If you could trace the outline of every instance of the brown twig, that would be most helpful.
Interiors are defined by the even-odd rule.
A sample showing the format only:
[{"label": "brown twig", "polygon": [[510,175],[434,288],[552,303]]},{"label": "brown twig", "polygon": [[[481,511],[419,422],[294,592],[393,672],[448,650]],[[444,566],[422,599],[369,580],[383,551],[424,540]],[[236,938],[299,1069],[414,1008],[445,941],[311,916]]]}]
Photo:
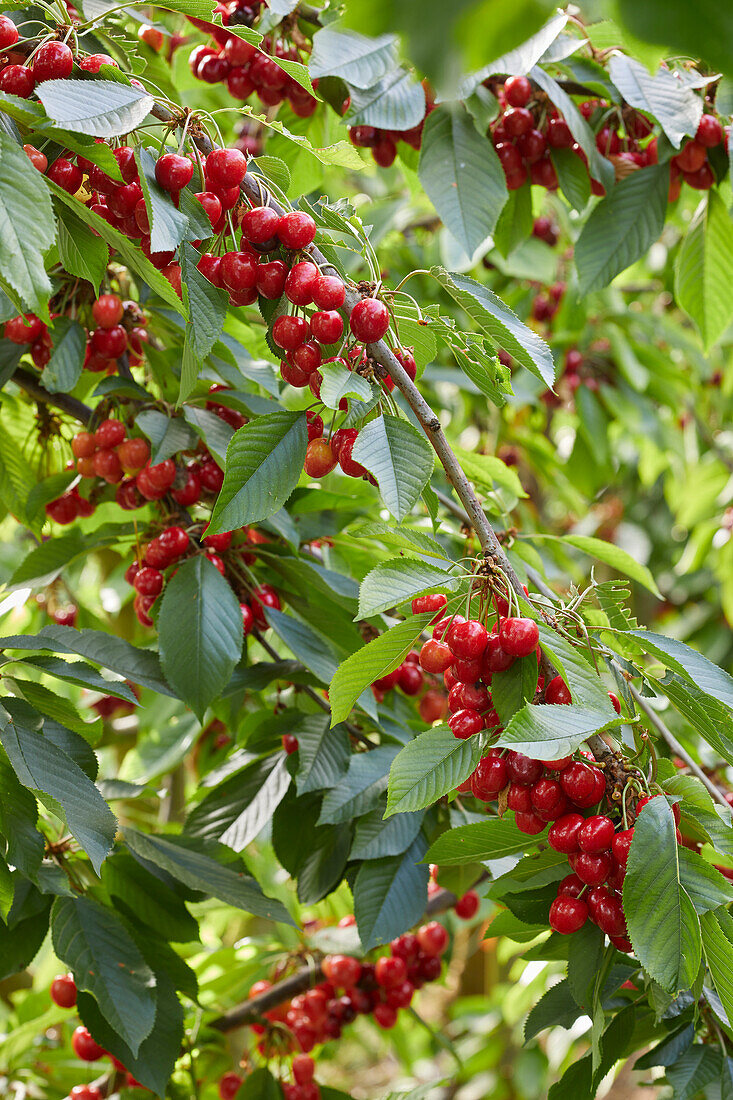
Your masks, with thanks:
[{"label": "brown twig", "polygon": [[90,422],[94,414],[93,410],[71,395],[63,393],[52,393],[44,388],[34,375],[24,368],[17,367],[12,377],[12,381],[14,382],[38,403],[57,408],[78,420],[85,425]]}]

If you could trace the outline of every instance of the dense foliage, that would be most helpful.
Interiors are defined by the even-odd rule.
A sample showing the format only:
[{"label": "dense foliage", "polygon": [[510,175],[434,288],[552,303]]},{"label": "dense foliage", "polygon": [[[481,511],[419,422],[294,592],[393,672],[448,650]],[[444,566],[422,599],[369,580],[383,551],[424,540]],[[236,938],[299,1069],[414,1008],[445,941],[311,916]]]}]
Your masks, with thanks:
[{"label": "dense foliage", "polygon": [[724,25],[651,0],[558,11],[540,0],[439,6],[411,0],[353,0],[320,8],[290,0],[182,0],[154,6],[51,0],[0,14],[0,500],[3,540],[0,552],[0,1091],[49,1100],[155,1095],[173,1100],[287,1100],[595,1097],[637,1081],[677,1100],[733,1097],[733,678],[733,544],[731,115],[733,78]]}]

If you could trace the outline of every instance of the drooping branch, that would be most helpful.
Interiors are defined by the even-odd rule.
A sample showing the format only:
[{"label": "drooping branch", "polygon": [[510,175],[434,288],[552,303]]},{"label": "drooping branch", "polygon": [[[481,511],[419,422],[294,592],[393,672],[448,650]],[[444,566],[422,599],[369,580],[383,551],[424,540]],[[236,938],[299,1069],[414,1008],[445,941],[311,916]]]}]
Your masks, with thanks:
[{"label": "drooping branch", "polygon": [[76,398],[68,394],[62,393],[52,393],[46,389],[30,371],[20,367],[15,370],[11,380],[14,382],[38,403],[59,409],[78,420],[85,425],[89,423],[94,415],[94,411]]}]

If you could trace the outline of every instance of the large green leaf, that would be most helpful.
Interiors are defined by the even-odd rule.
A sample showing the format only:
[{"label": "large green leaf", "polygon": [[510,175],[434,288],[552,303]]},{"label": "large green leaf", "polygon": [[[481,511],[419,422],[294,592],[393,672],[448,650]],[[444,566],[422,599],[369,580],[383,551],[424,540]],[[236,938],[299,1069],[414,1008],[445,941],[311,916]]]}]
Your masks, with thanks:
[{"label": "large green leaf", "polygon": [[729,913],[722,911],[705,913],[701,916],[702,938],[705,958],[713,978],[717,992],[728,1016],[729,1020],[733,1019],[733,932]]},{"label": "large green leaf", "polygon": [[705,693],[729,708],[733,708],[733,677],[700,653],[676,639],[644,630],[633,630],[629,633],[639,640],[646,652],[656,656],[661,662]]},{"label": "large green leaf", "polygon": [[693,725],[715,751],[730,764],[733,764],[733,714],[730,709],[698,688],[695,684],[669,671],[660,687],[678,711]]},{"label": "large green leaf", "polygon": [[383,816],[383,803],[356,823],[354,839],[349,856],[350,860],[360,859],[371,860],[400,855],[411,845],[420,830],[424,815],[423,811],[409,812],[397,814],[385,821]]},{"label": "large green leaf", "polygon": [[279,411],[255,419],[236,431],[228,448],[224,482],[212,514],[209,530],[212,534],[231,530],[272,516],[285,504],[298,482],[303,466],[307,444],[306,419],[304,413]]},{"label": "large green leaf", "polygon": [[381,746],[368,752],[355,754],[351,756],[346,774],[334,788],[328,791],[323,801],[319,818],[319,824],[337,824],[345,822],[366,813],[375,807],[388,784],[390,767],[398,751],[395,746]]},{"label": "large green leaf", "polygon": [[504,172],[492,142],[478,132],[471,117],[461,104],[443,104],[429,114],[424,128],[419,167],[420,182],[444,224],[470,257],[494,230],[500,213],[508,198]]},{"label": "large green leaf", "polygon": [[47,80],[38,85],[37,93],[50,119],[73,132],[105,138],[117,137],[132,131],[146,118],[154,102],[153,97],[139,88],[120,82],[108,80],[95,80],[92,94],[89,81],[81,79],[66,78]]},{"label": "large green leaf", "polygon": [[87,343],[87,333],[80,323],[65,317],[60,317],[55,322],[52,330],[53,348],[50,359],[42,373],[41,382],[50,393],[70,392],[79,380],[82,371]]},{"label": "large green leaf", "polygon": [[47,303],[52,286],[44,267],[44,254],[55,241],[55,221],[49,195],[43,181],[43,177],[33,166],[20,145],[7,135],[0,132],[0,277],[16,291],[31,310],[48,319]]},{"label": "large green leaf", "polygon": [[364,862],[359,869],[353,887],[355,916],[362,946],[367,951],[396,937],[419,921],[425,909],[429,874],[428,866],[421,866],[420,862],[425,852],[425,843],[419,836],[403,855]]},{"label": "large green leaf", "polygon": [[198,376],[198,367],[208,355],[222,331],[228,308],[228,296],[226,291],[214,286],[198,269],[196,265],[199,253],[186,241],[180,248],[183,300],[189,314],[189,324],[186,328],[186,344],[191,350],[197,369],[187,371],[185,353],[181,373],[179,402],[187,398],[195,386]]},{"label": "large green leaf", "polygon": [[52,931],[55,954],[72,969],[77,987],[92,994],[110,1024],[136,1055],[143,1040],[151,1033],[155,1018],[155,979],[123,923],[114,912],[88,897],[58,898],[54,903],[52,915]]},{"label": "large green leaf", "polygon": [[337,363],[327,363],[320,368],[322,379],[320,390],[320,399],[327,408],[333,410],[338,410],[342,399],[351,397],[363,401],[369,401],[372,395],[372,387],[367,379]]},{"label": "large green leaf", "polygon": [[239,603],[229,584],[202,554],[183,562],[166,586],[158,617],[159,647],[162,667],[168,681],[177,693],[194,711],[200,719],[210,704],[220,693],[229,680],[241,653],[243,637],[242,615]]},{"label": "large green leaf", "polygon": [[285,613],[267,608],[265,614],[268,624],[302,664],[311,671],[324,683],[329,683],[338,666],[338,659],[330,645],[308,624]]},{"label": "large green leaf", "polygon": [[271,819],[277,807],[282,800],[291,782],[283,754],[254,762],[217,785],[189,814],[185,828],[186,834],[219,840],[239,853],[254,840]]},{"label": "large green leaf", "polygon": [[690,897],[680,884],[678,855],[673,813],[665,798],[659,797],[648,803],[636,820],[623,888],[624,909],[630,938],[637,957],[648,974],[665,989],[673,993],[690,988],[698,974],[702,950],[700,924]]},{"label": "large green leaf", "polygon": [[342,725],[331,729],[327,715],[303,715],[294,722],[291,732],[298,738],[298,767],[295,778],[299,794],[333,787],[337,785],[347,770],[351,757],[351,748],[347,730]]},{"label": "large green leaf", "polygon": [[672,144],[678,148],[685,136],[695,136],[703,110],[703,101],[693,88],[679,80],[666,66],[651,74],[643,63],[616,51],[609,60],[609,75],[627,103],[652,115],[659,123]]},{"label": "large green leaf", "polygon": [[129,849],[143,861],[159,867],[190,888],[207,893],[221,901],[255,915],[292,924],[290,917],[281,902],[264,896],[256,881],[242,873],[239,863],[229,867],[213,857],[220,852],[231,855],[230,849],[195,837],[149,836],[128,827],[125,831],[125,840]]},{"label": "large green leaf", "polygon": [[189,223],[185,213],[174,205],[170,194],[161,187],[155,176],[155,161],[151,153],[142,144],[135,147],[135,157],[139,173],[139,179],[150,224],[150,247],[152,252],[173,251],[188,235]]},{"label": "large green leaf", "polygon": [[569,705],[551,704],[534,705],[528,702],[514,715],[500,734],[497,744],[542,760],[552,760],[574,753],[589,736],[624,722],[623,717],[609,715],[607,711],[574,704]]},{"label": "large green leaf", "polygon": [[454,588],[461,582],[459,577],[446,575],[445,571],[437,567],[414,559],[395,558],[379,564],[364,577],[360,585],[358,618],[365,618],[388,610],[421,593],[434,588]]},{"label": "large green leaf", "polygon": [[681,884],[690,897],[698,913],[707,912],[728,904],[733,900],[733,883],[729,880],[696,852],[685,847],[679,847],[678,854]]},{"label": "large green leaf", "polygon": [[333,23],[317,31],[313,38],[313,47],[309,62],[309,69],[312,77],[332,76],[341,78],[353,87],[366,89],[371,87],[384,77],[395,66],[397,58],[397,40],[395,35],[389,34],[369,38]]},{"label": "large green leaf", "polygon": [[478,71],[465,78],[459,89],[461,97],[465,98],[488,77],[496,74],[525,75],[537,64],[567,24],[567,14],[558,11],[538,31],[506,53],[485,65]]},{"label": "large green leaf", "polygon": [[698,329],[707,352],[725,332],[733,317],[733,303],[726,289],[733,279],[733,222],[717,189],[711,189],[699,206],[678,252],[675,267],[675,296],[677,303],[690,315]]},{"label": "large green leaf", "polygon": [[156,464],[184,450],[193,450],[196,446],[196,433],[181,416],[172,417],[153,409],[143,409],[136,415],[136,424],[151,442],[151,463]]},{"label": "large green leaf", "polygon": [[603,184],[608,191],[614,187],[614,170],[610,162],[597,149],[593,130],[580,112],[573,99],[547,71],[539,65],[535,65],[529,75],[545,93],[566,122],[575,141],[584,152],[590,166],[592,176]]},{"label": "large green leaf", "polygon": [[351,103],[346,119],[349,125],[362,124],[390,130],[405,131],[419,125],[425,114],[425,91],[408,70],[395,67],[374,84],[367,88],[351,87]]},{"label": "large green leaf", "polygon": [[0,802],[0,831],[5,841],[5,855],[8,861],[31,879],[35,878],[44,855],[44,838],[36,827],[38,816],[38,807],[34,795],[21,784],[14,772],[4,751],[0,750],[0,789],[3,793]]},{"label": "large green leaf", "polygon": [[546,386],[552,387],[555,377],[555,365],[551,351],[544,341],[530,329],[486,286],[467,276],[448,272],[441,268],[432,268],[431,273],[480,328],[500,348],[538,377]]},{"label": "large green leaf", "polygon": [[530,839],[518,829],[512,817],[497,818],[487,820],[457,827],[444,832],[432,845],[425,858],[441,866],[461,865],[498,859],[521,852],[525,852],[532,844],[534,838]]},{"label": "large green leaf", "polygon": [[535,654],[533,653],[522,658],[516,659],[508,670],[493,674],[491,681],[491,697],[493,706],[505,726],[527,701],[531,702],[534,697],[538,681],[538,666]]},{"label": "large green leaf", "polygon": [[55,203],[58,222],[58,239],[59,258],[65,271],[88,281],[97,292],[103,279],[109,259],[109,248],[105,241],[95,235],[87,225],[60,203]]},{"label": "large green leaf", "polygon": [[666,164],[639,169],[619,182],[610,194],[600,201],[591,214],[582,230],[575,247],[575,262],[578,273],[580,294],[585,294],[605,287],[619,274],[643,256],[660,235],[664,224],[669,183],[669,170]]},{"label": "large green leaf", "polygon": [[95,871],[99,872],[101,864],[113,846],[117,827],[116,819],[94,784],[70,756],[35,728],[30,728],[14,717],[16,713],[26,716],[27,704],[21,709],[18,701],[6,699],[4,703],[5,712],[0,712],[0,739],[18,779],[23,786],[51,799],[54,811],[65,819],[70,831],[88,855]]},{"label": "large green leaf", "polygon": [[405,746],[393,762],[390,772],[386,816],[402,812],[418,810],[433,804],[440,798],[460,785],[474,770],[481,756],[481,742],[478,735],[464,740],[457,738],[447,726],[440,726],[424,732]]},{"label": "large green leaf", "polygon": [[556,536],[542,533],[538,534],[533,533],[529,541],[549,539],[567,544],[603,562],[641,584],[655,595],[661,598],[661,594],[650,570],[629,553],[613,543],[589,536],[575,535]]},{"label": "large green leaf", "polygon": [[119,850],[103,864],[102,881],[107,892],[121,907],[123,915],[145,925],[157,936],[161,936],[167,941],[187,943],[199,941],[199,928],[197,920],[188,911],[183,899],[172,884],[168,884],[136,860],[127,852]]},{"label": "large green leaf", "polygon": [[384,414],[366,424],[360,431],[352,450],[353,459],[362,464],[377,480],[382,498],[392,514],[400,523],[417,502],[433,471],[434,465],[433,453],[425,437],[407,421],[388,414]]},{"label": "large green leaf", "polygon": [[611,722],[618,717],[610,701],[607,690],[599,676],[586,658],[587,650],[574,647],[570,642],[544,623],[539,623],[540,645],[555,666],[570,690],[573,702],[593,711],[605,713]]},{"label": "large green leaf", "polygon": [[333,725],[347,718],[362,692],[377,680],[397,668],[414,644],[433,615],[428,612],[410,618],[390,629],[346,659],[337,669],[330,684],[329,695]]}]

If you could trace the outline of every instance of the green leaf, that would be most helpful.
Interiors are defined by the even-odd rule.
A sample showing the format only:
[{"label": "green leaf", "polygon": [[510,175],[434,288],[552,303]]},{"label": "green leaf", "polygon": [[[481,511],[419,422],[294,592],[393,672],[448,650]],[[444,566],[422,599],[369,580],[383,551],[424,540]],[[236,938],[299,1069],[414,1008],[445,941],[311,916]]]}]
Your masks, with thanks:
[{"label": "green leaf", "polygon": [[377,37],[367,37],[342,27],[334,22],[319,29],[313,37],[309,68],[312,77],[337,76],[353,87],[367,89],[379,82],[396,65],[398,44],[396,36],[391,34],[381,35]]},{"label": "green leaf", "polygon": [[[68,755],[40,733],[26,727],[7,713],[0,714],[0,739],[20,783],[29,790],[48,796],[55,805],[54,812],[64,816],[70,831],[89,857],[97,874],[102,862],[113,846],[117,825],[116,819],[92,781]],[[7,711],[15,712],[17,701],[6,699],[3,704]]]},{"label": "green leaf", "polygon": [[685,847],[679,847],[678,854],[680,882],[690,897],[698,913],[703,913],[728,904],[733,900],[733,883],[723,875],[696,852]]},{"label": "green leaf", "polygon": [[277,807],[282,800],[291,782],[282,753],[253,763],[234,774],[214,788],[189,814],[185,828],[186,834],[218,840],[239,853],[258,835],[271,819]]},{"label": "green leaf", "polygon": [[329,683],[338,665],[338,660],[333,650],[323,637],[306,623],[282,612],[266,607],[264,612],[268,624],[298,659],[324,683]]},{"label": "green leaf", "polygon": [[175,206],[171,199],[171,195],[158,184],[155,174],[155,160],[149,151],[142,144],[135,147],[135,160],[137,164],[140,183],[151,228],[150,237],[150,247],[152,252],[173,251],[188,236],[189,224],[185,212]]},{"label": "green leaf", "polygon": [[588,710],[605,712],[611,722],[618,717],[610,701],[607,690],[599,676],[586,658],[586,651],[575,647],[544,623],[539,623],[540,645],[562,676],[571,693],[573,704],[579,704]]},{"label": "green leaf", "polygon": [[56,123],[74,132],[105,138],[122,136],[135,129],[147,116],[154,102],[153,97],[139,88],[112,80],[94,80],[92,92],[89,80],[65,78],[47,80],[38,85],[37,94],[50,118]]},{"label": "green leaf", "polygon": [[380,797],[387,787],[390,767],[398,751],[395,746],[381,746],[368,752],[351,755],[347,772],[336,787],[328,791],[323,800],[318,824],[340,824],[371,811],[379,801]]},{"label": "green leaf", "polygon": [[87,225],[60,203],[55,203],[57,217],[58,231],[57,242],[60,262],[65,270],[71,274],[88,281],[96,292],[99,290],[109,261],[109,247],[102,239],[95,235]]},{"label": "green leaf", "polygon": [[351,86],[351,105],[344,120],[351,126],[359,124],[386,129],[404,131],[419,125],[425,115],[425,91],[409,71],[396,67],[374,84],[365,89]]},{"label": "green leaf", "polygon": [[703,101],[693,88],[680,81],[667,67],[661,68],[652,75],[643,63],[617,51],[610,58],[608,69],[610,77],[627,103],[652,115],[661,126],[673,146],[678,149],[685,135],[695,136],[703,110]]},{"label": "green leaf", "polygon": [[556,80],[552,78],[546,70],[538,65],[534,65],[529,75],[548,96],[551,102],[564,118],[576,143],[581,147],[588,160],[593,178],[598,179],[609,192],[614,186],[614,170],[611,164],[597,149],[593,130],[580,112],[572,98],[567,94]]},{"label": "green leaf", "polygon": [[523,242],[531,235],[533,224],[531,192],[531,185],[529,179],[520,187],[508,192],[508,199],[502,209],[493,232],[494,244],[503,257],[507,257]]},{"label": "green leaf", "polygon": [[18,566],[11,577],[8,586],[9,591],[28,586],[34,587],[47,584],[53,581],[73,559],[85,552],[85,540],[80,530],[74,526],[68,533],[48,540],[33,548]]},{"label": "green leaf", "polygon": [[678,854],[674,818],[666,799],[659,797],[648,803],[636,820],[623,888],[623,901],[629,935],[637,957],[648,974],[665,989],[673,993],[690,988],[697,977],[701,959],[700,924],[689,896],[680,884]]},{"label": "green leaf", "polygon": [[44,268],[44,254],[55,241],[55,221],[49,195],[42,176],[31,164],[22,147],[5,134],[0,133],[0,275],[11,288],[16,291],[31,310],[48,321],[48,300],[52,285]]},{"label": "green leaf", "polygon": [[327,363],[319,369],[323,380],[321,385],[320,398],[324,405],[331,410],[337,410],[343,398],[351,397],[367,402],[372,397],[372,388],[368,380],[336,363],[331,364]]},{"label": "green leaf", "polygon": [[563,980],[550,988],[540,999],[530,1012],[525,1024],[524,1037],[526,1042],[548,1027],[555,1026],[570,1028],[581,1013],[570,991],[568,980]]},{"label": "green leaf", "polygon": [[733,708],[733,679],[729,674],[705,657],[677,639],[671,638],[644,630],[631,630],[630,635],[639,639],[646,652],[658,657],[663,664],[703,691],[729,708]]},{"label": "green leaf", "polygon": [[433,615],[429,612],[415,616],[393,627],[350,656],[339,666],[332,679],[329,691],[333,725],[346,719],[363,691],[378,679],[395,669],[410,650]]},{"label": "green leaf", "polygon": [[[48,932],[50,905],[50,900],[41,902],[39,909],[8,927],[0,922],[0,980],[24,970],[30,965],[44,941]],[[32,1021],[37,1035],[38,1017]],[[8,1049],[4,1043],[4,1049]]]},{"label": "green leaf", "polygon": [[402,749],[392,765],[389,778],[388,799],[385,817],[398,813],[420,809],[433,804],[445,794],[455,789],[472,773],[481,757],[481,740],[475,736],[464,740],[457,738],[447,726],[439,726],[428,730],[411,741]]},{"label": "green leaf", "polygon": [[721,1059],[719,1051],[696,1043],[686,1051],[676,1063],[668,1068],[665,1077],[672,1087],[674,1100],[693,1100],[704,1093],[700,1091],[720,1077],[721,1067]]},{"label": "green leaf", "polygon": [[143,409],[136,415],[136,425],[147,436],[151,443],[151,464],[159,463],[181,451],[190,450],[196,448],[196,434],[182,417],[170,417],[163,413],[152,409]]},{"label": "green leaf", "polygon": [[35,651],[46,650],[57,653],[75,653],[109,669],[142,686],[148,687],[159,694],[168,695],[174,694],[163,677],[157,653],[137,648],[121,638],[117,638],[104,632],[88,629],[80,630],[70,627],[51,625],[45,627],[36,635],[10,636],[3,638],[3,648]]},{"label": "green leaf", "polygon": [[9,862],[30,879],[35,879],[44,855],[44,839],[36,827],[38,816],[38,809],[35,797],[19,782],[4,751],[0,750],[0,788],[3,794],[0,804],[0,830],[5,842],[4,855]]},{"label": "green leaf", "polygon": [[420,920],[425,910],[429,872],[428,867],[419,865],[426,849],[424,842],[418,837],[403,855],[364,862],[359,869],[354,884],[354,910],[362,948],[367,951],[398,936]]},{"label": "green leaf", "polygon": [[298,794],[335,787],[348,768],[351,757],[351,748],[347,730],[342,725],[331,729],[327,715],[304,715],[294,723],[292,733],[298,738],[298,767],[295,777]]},{"label": "green leaf", "polygon": [[557,174],[560,189],[574,209],[579,212],[584,211],[590,198],[590,178],[583,162],[577,154],[569,149],[551,149],[550,156]]},{"label": "green leaf", "polygon": [[183,414],[186,421],[194,428],[222,469],[225,465],[227,449],[235,430],[214,413],[191,405],[183,406]]},{"label": "green leaf", "polygon": [[430,113],[425,121],[418,173],[422,185],[444,224],[470,257],[494,230],[500,213],[509,198],[504,173],[492,142],[478,132],[471,117],[461,104],[442,104]]},{"label": "green leaf", "polygon": [[644,254],[658,238],[664,225],[669,183],[669,170],[667,165],[657,165],[637,170],[619,182],[610,194],[599,202],[592,212],[581,232],[575,247],[575,262],[579,279],[579,291],[581,295],[603,288]]},{"label": "green leaf", "polygon": [[467,276],[448,272],[439,267],[431,269],[431,273],[484,333],[488,335],[496,345],[529,370],[547,386],[552,387],[555,377],[555,364],[551,351],[544,341],[518,319],[514,313],[487,287]]},{"label": "green leaf", "polygon": [[714,984],[729,1020],[733,1020],[733,932],[731,928],[730,915],[721,911],[703,913],[700,919],[704,952],[706,961],[713,978]]},{"label": "green leaf", "polygon": [[348,529],[347,534],[351,537],[358,539],[375,539],[387,546],[394,546],[418,555],[425,556],[448,563],[450,559],[445,550],[438,541],[423,531],[402,526],[396,527],[381,520],[371,522],[360,522]]},{"label": "green leaf", "polygon": [[589,736],[624,722],[625,718],[615,715],[610,717],[607,712],[575,704],[568,705],[552,704],[533,705],[528,702],[513,716],[499,736],[496,745],[509,748],[541,760],[553,760],[575,752]]},{"label": "green leaf", "polygon": [[660,686],[678,711],[699,731],[711,747],[729,764],[733,764],[733,715],[727,707],[702,691],[695,685],[672,672],[668,672]]},{"label": "green leaf", "polygon": [[279,901],[265,897],[255,880],[243,874],[238,863],[231,867],[219,862],[209,853],[230,852],[222,846],[195,837],[149,836],[126,827],[125,838],[128,847],[137,857],[162,869],[192,889],[205,892],[221,901],[254,915],[281,922],[292,924],[288,913]]},{"label": "green leaf", "polygon": [[716,189],[711,189],[699,206],[678,252],[675,267],[675,298],[681,308],[687,312],[698,328],[705,350],[709,350],[722,337],[733,317],[733,303],[725,290],[733,277],[733,224],[724,203]]},{"label": "green leaf", "polygon": [[235,1100],[281,1100],[283,1094],[281,1085],[272,1075],[268,1069],[261,1067],[248,1074],[236,1094]]},{"label": "green leaf", "polygon": [[82,661],[66,662],[54,656],[41,655],[36,657],[24,659],[23,665],[39,669],[46,674],[83,688],[89,688],[125,700],[134,706],[138,706],[138,700],[125,681],[103,677],[98,670]]},{"label": "green leaf", "polygon": [[603,933],[588,920],[585,925],[570,937],[568,943],[568,986],[577,1005],[587,1011],[593,1006],[593,993],[598,975],[601,970],[602,961],[605,949]]},{"label": "green leaf", "polygon": [[518,829],[512,817],[495,818],[457,827],[444,832],[433,844],[426,854],[426,860],[436,863],[440,866],[459,866],[465,864],[498,859],[521,852],[526,852],[536,838],[529,838]]},{"label": "green leaf", "polygon": [[491,679],[491,693],[492,705],[499,715],[503,725],[507,724],[512,716],[524,705],[525,701],[531,701],[534,697],[538,680],[538,667],[535,653],[516,660],[512,666],[504,672],[494,673]]},{"label": "green leaf", "polygon": [[72,969],[77,987],[92,994],[110,1024],[134,1053],[138,1052],[141,1043],[151,1032],[155,1018],[155,979],[123,923],[111,910],[88,898],[56,898],[52,913],[52,934],[55,954]]},{"label": "green leaf", "polygon": [[271,517],[285,504],[298,482],[303,466],[307,444],[306,418],[304,413],[279,411],[255,419],[236,431],[228,448],[224,482],[212,514],[209,530],[212,534],[230,530]]},{"label": "green leaf", "polygon": [[378,565],[365,576],[360,586],[358,618],[365,618],[387,610],[429,589],[440,588],[454,589],[460,582],[460,578],[446,575],[445,571],[429,564],[412,559],[395,558]]},{"label": "green leaf", "polygon": [[407,421],[391,415],[385,414],[366,424],[360,431],[352,450],[353,459],[362,464],[377,480],[382,498],[392,514],[400,523],[417,502],[433,471],[434,465],[434,456],[429,444],[422,434]]},{"label": "green leaf", "polygon": [[241,654],[243,637],[242,616],[238,601],[229,584],[202,554],[181,564],[166,586],[157,620],[161,664],[168,682],[201,720],[207,708],[225,687]]},{"label": "green leaf", "polygon": [[83,366],[87,342],[87,332],[78,322],[65,317],[59,317],[55,322],[51,332],[53,340],[53,349],[50,360],[43,370],[40,382],[52,393],[70,392],[79,380]]},{"label": "green leaf", "polygon": [[554,536],[540,533],[532,535],[529,541],[548,540],[559,541],[574,547],[604,563],[641,584],[660,599],[661,594],[650,570],[626,551],[614,544],[594,537],[579,535]]},{"label": "green leaf", "polygon": [[466,78],[459,87],[459,93],[462,98],[466,97],[488,77],[496,74],[525,75],[537,64],[564,28],[568,17],[562,11],[554,15],[535,33],[505,54],[492,61]]},{"label": "green leaf", "polygon": [[117,851],[104,864],[102,874],[103,885],[108,894],[121,906],[124,915],[147,926],[156,936],[162,936],[167,941],[187,943],[199,941],[199,929],[197,920],[187,910],[183,899],[173,887],[144,867],[127,852]]},{"label": "green leaf", "polygon": [[385,821],[383,815],[383,806],[378,807],[357,821],[355,830],[354,839],[349,855],[349,859],[373,860],[400,855],[412,844],[420,830],[424,815],[423,811],[400,813]]},{"label": "green leaf", "polygon": [[[228,292],[214,286],[198,269],[196,265],[199,254],[189,242],[183,242],[180,251],[184,303],[190,314],[190,323],[185,332],[196,358],[202,361],[206,358],[221,334],[228,309]],[[194,385],[184,387],[182,376],[180,401],[189,395]]]}]

